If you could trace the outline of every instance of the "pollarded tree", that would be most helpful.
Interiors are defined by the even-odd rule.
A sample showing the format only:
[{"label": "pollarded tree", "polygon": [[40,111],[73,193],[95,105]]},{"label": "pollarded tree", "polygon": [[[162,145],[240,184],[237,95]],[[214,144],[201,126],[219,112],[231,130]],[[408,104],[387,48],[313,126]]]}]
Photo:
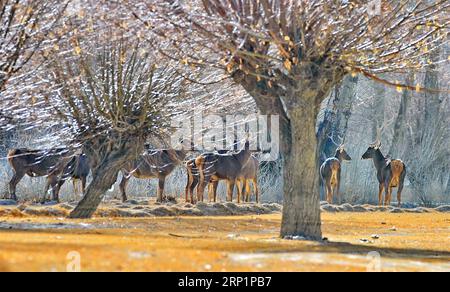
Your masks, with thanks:
[{"label": "pollarded tree", "polygon": [[173,49],[164,48],[166,54],[178,59],[187,64],[199,66],[220,66],[253,97],[263,114],[279,114],[282,119],[282,149],[285,160],[284,183],[284,206],[281,236],[301,236],[313,239],[321,239],[321,226],[318,187],[316,121],[320,103],[326,98],[334,86],[341,83],[347,74],[362,74],[385,84],[420,91],[425,90],[419,85],[403,85],[393,81],[384,80],[376,76],[382,73],[418,70],[428,65],[427,54],[447,41],[449,21],[447,13],[450,6],[449,0],[439,0],[432,3],[409,0],[392,2],[380,1],[380,7],[368,5],[367,1],[315,0],[204,0],[196,1],[150,1],[133,7],[134,16],[153,27],[157,18],[165,21],[157,36],[172,39]]},{"label": "pollarded tree", "polygon": [[118,174],[126,162],[132,161],[142,153],[147,139],[157,140],[167,138],[172,117],[175,111],[176,102],[183,88],[183,79],[168,65],[161,67],[157,66],[155,57],[139,49],[137,45],[131,46],[118,43],[98,49],[93,44],[88,48],[75,47],[76,58],[58,61],[52,66],[53,75],[49,83],[57,85],[50,89],[46,101],[50,109],[56,113],[54,119],[61,122],[66,130],[82,148],[89,158],[93,171],[93,180],[87,189],[83,198],[71,214],[70,218],[88,218],[92,216],[107,191],[116,182]]}]

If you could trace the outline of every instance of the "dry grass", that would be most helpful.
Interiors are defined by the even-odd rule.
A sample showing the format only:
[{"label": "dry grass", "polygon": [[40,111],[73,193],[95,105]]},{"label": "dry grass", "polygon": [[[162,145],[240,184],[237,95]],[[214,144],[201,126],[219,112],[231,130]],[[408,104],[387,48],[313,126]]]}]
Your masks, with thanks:
[{"label": "dry grass", "polygon": [[[42,217],[5,217],[0,219],[0,270],[7,271],[65,271],[68,263],[67,254],[73,250],[81,254],[81,267],[83,271],[307,271],[365,271],[369,263],[367,253],[374,251],[381,253],[381,268],[385,271],[450,271],[450,223],[450,213],[404,214],[374,213],[327,213],[323,214],[324,235],[329,238],[330,243],[324,244],[305,241],[291,241],[278,239],[280,215],[247,216],[241,217],[195,217],[128,219],[100,218],[82,221]],[[371,234],[379,234],[379,240],[371,239]],[[361,243],[360,239],[368,239],[369,243]],[[10,229],[4,224],[12,224],[14,229]]]}]

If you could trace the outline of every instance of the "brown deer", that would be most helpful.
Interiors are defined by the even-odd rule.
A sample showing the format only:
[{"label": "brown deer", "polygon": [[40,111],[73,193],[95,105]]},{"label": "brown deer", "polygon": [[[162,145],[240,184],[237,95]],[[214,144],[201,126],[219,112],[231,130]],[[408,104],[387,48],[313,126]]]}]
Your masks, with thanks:
[{"label": "brown deer", "polygon": [[377,178],[379,182],[379,205],[382,206],[383,204],[383,192],[385,189],[385,199],[384,204],[388,206],[391,204],[391,199],[393,187],[394,188],[398,187],[398,191],[397,195],[398,201],[398,206],[401,207],[401,195],[404,187],[404,183],[406,176],[406,165],[400,160],[393,160],[389,157],[385,157],[380,150],[381,146],[380,139],[377,142],[369,146],[366,152],[363,154],[362,159],[372,159],[377,170]]},{"label": "brown deer", "polygon": [[198,186],[199,180],[200,175],[197,167],[195,163],[195,159],[191,159],[185,163],[185,165],[187,172],[187,184],[185,190],[185,198],[186,202],[189,202],[193,204],[195,203],[194,194],[194,189]]},{"label": "brown deer", "polygon": [[87,179],[91,170],[88,159],[87,155],[83,154],[79,154],[74,156],[66,166],[63,171],[59,180],[56,189],[56,193],[59,197],[59,192],[62,186],[68,179],[72,179],[73,187],[76,196],[78,192],[78,189],[76,185],[77,180],[80,180],[81,184],[81,190],[83,195],[86,189]]},{"label": "brown deer", "polygon": [[341,178],[342,164],[343,161],[351,161],[352,159],[345,150],[342,144],[336,151],[335,156],[327,159],[320,167],[320,172],[322,184],[324,186],[327,200],[328,204],[332,204],[334,196],[340,199],[339,193],[340,189]]},{"label": "brown deer", "polygon": [[238,193],[242,195],[242,201],[246,202],[250,202],[251,194],[250,188],[250,184],[252,182],[255,196],[256,203],[259,203],[259,193],[258,180],[259,160],[255,156],[251,156],[247,163],[244,166],[240,172],[237,185],[238,185]]},{"label": "brown deer", "polygon": [[59,201],[57,190],[58,179],[68,162],[72,159],[73,155],[72,152],[67,149],[36,150],[24,149],[11,149],[8,154],[8,161],[13,170],[14,174],[9,184],[9,188],[10,198],[17,201],[16,190],[17,185],[25,175],[32,177],[47,177],[47,181],[44,194],[43,201],[46,201],[46,196],[50,188],[52,189],[52,200]]},{"label": "brown deer", "polygon": [[[247,141],[243,150],[236,153],[227,154],[215,153],[207,153],[200,156],[195,160],[195,164],[199,170],[200,178],[197,190],[197,197],[198,201],[203,201],[205,187],[209,184],[211,184],[211,188],[209,192],[209,200],[216,202],[217,200],[217,187],[220,180],[227,180],[227,201],[233,201],[233,191],[242,169],[251,157],[250,143]],[[241,194],[238,194],[238,203],[240,203]]]},{"label": "brown deer", "polygon": [[157,150],[146,154],[144,154],[134,161],[127,164],[122,171],[123,177],[120,186],[123,202],[127,201],[126,188],[130,178],[133,177],[140,179],[148,179],[157,178],[159,181],[157,195],[157,202],[163,202],[168,200],[164,195],[164,190],[166,177],[170,175],[178,165],[182,164],[186,156],[187,151],[179,150]]},{"label": "brown deer", "polygon": [[[187,182],[185,190],[185,197],[186,197],[185,201],[194,204],[196,200],[194,196],[194,191],[197,186],[198,188],[198,186],[200,179],[200,175],[199,170],[196,164],[196,158],[186,161],[185,165],[187,172]],[[214,152],[217,154],[223,155],[229,153],[229,151],[223,150],[222,150]],[[213,186],[209,183],[209,190],[211,191]],[[208,155],[206,153],[202,155]],[[214,153],[210,153],[208,154],[212,154]],[[217,186],[216,184],[216,188],[217,190]]]}]

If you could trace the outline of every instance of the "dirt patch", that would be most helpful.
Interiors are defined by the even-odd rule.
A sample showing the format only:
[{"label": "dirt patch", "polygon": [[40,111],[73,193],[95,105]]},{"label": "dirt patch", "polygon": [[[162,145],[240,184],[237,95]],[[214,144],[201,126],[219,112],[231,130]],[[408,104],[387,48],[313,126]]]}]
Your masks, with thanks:
[{"label": "dirt patch", "polygon": [[78,253],[81,260],[81,271],[204,271],[226,272],[303,271],[365,271],[373,269],[373,257],[367,256],[375,252],[380,255],[379,271],[450,271],[450,246],[448,246],[450,214],[437,212],[420,214],[379,212],[360,213],[354,212],[337,212],[322,214],[323,236],[328,238],[328,242],[314,242],[303,240],[286,240],[279,238],[281,214],[236,216],[136,218],[98,218],[87,220],[75,220],[51,217],[0,218],[0,271],[66,271],[70,262],[69,254]]}]

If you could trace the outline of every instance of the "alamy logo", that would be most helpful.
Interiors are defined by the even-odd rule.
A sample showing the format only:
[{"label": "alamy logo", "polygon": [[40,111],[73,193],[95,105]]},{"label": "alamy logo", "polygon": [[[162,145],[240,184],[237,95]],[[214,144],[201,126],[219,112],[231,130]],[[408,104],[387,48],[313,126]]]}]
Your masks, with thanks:
[{"label": "alamy logo", "polygon": [[381,15],[381,8],[382,0],[372,0],[374,1],[369,1],[369,3],[367,5],[367,11],[368,15],[374,17],[372,16],[377,16]]}]

